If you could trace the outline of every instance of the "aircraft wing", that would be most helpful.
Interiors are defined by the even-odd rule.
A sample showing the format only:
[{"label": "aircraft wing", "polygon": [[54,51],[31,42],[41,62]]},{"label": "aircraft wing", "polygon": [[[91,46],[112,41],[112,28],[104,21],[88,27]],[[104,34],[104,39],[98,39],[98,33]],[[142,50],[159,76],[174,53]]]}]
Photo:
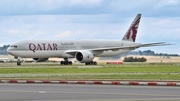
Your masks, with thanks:
[{"label": "aircraft wing", "polygon": [[167,44],[164,42],[160,42],[158,43],[153,43],[143,44],[139,45],[139,49],[141,47],[145,47],[156,46],[160,46],[171,45],[173,44]]},{"label": "aircraft wing", "polygon": [[[102,48],[88,49],[86,50],[93,52],[91,53],[96,52],[101,52],[110,50],[114,51],[118,51],[120,49],[128,49],[132,50],[138,48],[143,47],[158,46],[173,45],[171,44],[167,44],[164,42],[160,42],[158,43],[154,43],[142,44],[129,46],[117,47],[112,47]],[[76,52],[80,51],[78,50],[68,50],[64,52],[68,54],[75,55],[76,53]]]},{"label": "aircraft wing", "polygon": [[111,51],[122,49],[134,49],[142,47],[146,47],[155,46],[160,46],[169,45],[173,45],[171,44],[167,44],[164,42],[160,42],[158,43],[150,43],[146,44],[134,45],[130,46],[116,47],[112,47],[104,48],[100,48],[92,49],[92,51],[102,51],[113,50]]}]

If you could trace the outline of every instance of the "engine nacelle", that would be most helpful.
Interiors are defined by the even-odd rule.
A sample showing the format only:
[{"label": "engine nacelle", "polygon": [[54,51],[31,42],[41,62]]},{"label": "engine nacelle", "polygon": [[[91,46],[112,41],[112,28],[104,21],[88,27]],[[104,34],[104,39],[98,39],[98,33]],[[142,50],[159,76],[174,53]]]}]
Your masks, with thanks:
[{"label": "engine nacelle", "polygon": [[48,60],[48,58],[34,58],[32,59],[36,62],[43,62]]},{"label": "engine nacelle", "polygon": [[77,52],[75,55],[76,60],[82,63],[86,63],[90,62],[94,59],[94,55],[89,51],[84,50]]}]

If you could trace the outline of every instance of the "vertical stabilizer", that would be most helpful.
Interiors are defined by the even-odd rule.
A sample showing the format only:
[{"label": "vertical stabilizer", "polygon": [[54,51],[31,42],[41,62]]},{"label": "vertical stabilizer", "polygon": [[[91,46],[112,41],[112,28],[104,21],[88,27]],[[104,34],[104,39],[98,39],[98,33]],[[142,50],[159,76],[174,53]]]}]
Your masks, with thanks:
[{"label": "vertical stabilizer", "polygon": [[141,14],[137,14],[137,15],[130,26],[123,38],[122,40],[131,41],[131,42],[135,42],[138,29],[138,27],[140,22]]}]

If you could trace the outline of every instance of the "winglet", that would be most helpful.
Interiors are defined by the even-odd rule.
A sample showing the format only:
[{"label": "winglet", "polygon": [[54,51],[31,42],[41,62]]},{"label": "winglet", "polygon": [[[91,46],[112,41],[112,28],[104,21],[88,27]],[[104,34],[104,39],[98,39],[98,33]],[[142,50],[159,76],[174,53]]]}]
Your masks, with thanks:
[{"label": "winglet", "polygon": [[138,29],[138,27],[140,22],[141,14],[137,14],[137,15],[130,26],[123,38],[122,40],[131,41],[131,42],[135,42]]}]

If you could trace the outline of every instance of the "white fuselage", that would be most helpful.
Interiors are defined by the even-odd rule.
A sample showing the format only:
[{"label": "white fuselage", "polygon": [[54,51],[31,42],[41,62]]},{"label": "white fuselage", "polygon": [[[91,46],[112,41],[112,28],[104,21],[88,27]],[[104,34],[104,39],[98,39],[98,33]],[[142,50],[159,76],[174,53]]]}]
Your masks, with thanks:
[{"label": "white fuselage", "polygon": [[120,42],[120,40],[27,40],[18,42],[11,45],[10,46],[7,51],[8,51],[8,53],[16,57],[18,57],[17,65],[21,65],[21,61],[20,61],[19,57],[24,58],[33,58],[34,61],[39,62],[45,61],[53,57],[64,58],[64,61],[59,62],[63,65],[72,64],[72,62],[67,60],[67,58],[76,58],[76,60],[82,63],[89,64],[97,64],[97,62],[93,62],[94,57],[110,57],[122,54],[141,47],[157,46],[168,45],[163,42],[155,43],[142,44],[138,43],[135,42],[140,21],[141,17],[141,14],[137,14],[135,18],[129,27],[127,31]]},{"label": "white fuselage", "polygon": [[[127,41],[105,40],[24,40],[26,41],[22,41],[15,43],[8,48],[8,53],[14,56],[25,58],[45,58],[56,57],[63,58],[65,57],[69,58],[73,58],[76,56],[69,54],[65,53],[69,50],[73,51],[79,51],[84,50],[91,51],[94,49],[106,48],[117,47],[126,47],[135,45],[139,45],[140,43],[131,42]],[[134,49],[118,49],[116,50],[112,50],[104,51],[93,53],[95,57],[110,57],[122,54],[130,51]]]}]

